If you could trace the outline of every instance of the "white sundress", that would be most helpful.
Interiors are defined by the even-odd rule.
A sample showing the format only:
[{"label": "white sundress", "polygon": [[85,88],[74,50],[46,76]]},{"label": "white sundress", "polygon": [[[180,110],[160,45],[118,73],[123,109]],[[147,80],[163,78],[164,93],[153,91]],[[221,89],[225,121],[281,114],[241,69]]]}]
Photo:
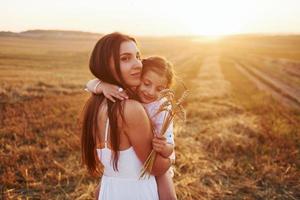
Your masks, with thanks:
[{"label": "white sundress", "polygon": [[143,164],[138,158],[132,146],[125,150],[119,151],[118,171],[114,171],[113,167],[112,152],[107,146],[108,131],[109,123],[108,119],[106,123],[105,134],[105,147],[101,149],[97,149],[97,154],[99,159],[104,167],[104,172],[101,180],[101,184],[98,199],[103,200],[159,200],[157,185],[154,175],[150,175],[151,178],[139,179],[140,174]]}]

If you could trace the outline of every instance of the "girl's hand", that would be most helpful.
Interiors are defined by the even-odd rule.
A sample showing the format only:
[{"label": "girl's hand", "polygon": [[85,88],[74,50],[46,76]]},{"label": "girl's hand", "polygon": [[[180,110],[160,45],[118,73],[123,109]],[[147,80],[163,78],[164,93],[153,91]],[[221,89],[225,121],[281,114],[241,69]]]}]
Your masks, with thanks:
[{"label": "girl's hand", "polygon": [[102,82],[96,89],[96,93],[98,94],[102,92],[105,97],[111,101],[113,102],[117,101],[114,99],[125,100],[123,99],[128,99],[128,95],[127,94],[124,90],[122,91],[120,91],[119,87],[115,85],[104,82]]},{"label": "girl's hand", "polygon": [[152,145],[154,150],[158,153],[160,153],[163,157],[167,158],[173,153],[174,149],[174,145],[172,144],[167,143],[167,141],[165,137],[160,135],[155,135],[152,141]]}]

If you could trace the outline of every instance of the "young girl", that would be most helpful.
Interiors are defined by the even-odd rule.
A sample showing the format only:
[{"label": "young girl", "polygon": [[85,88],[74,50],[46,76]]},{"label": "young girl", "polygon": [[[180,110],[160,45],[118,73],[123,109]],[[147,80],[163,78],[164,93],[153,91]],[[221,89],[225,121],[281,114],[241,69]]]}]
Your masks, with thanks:
[{"label": "young girl", "polygon": [[[164,89],[170,88],[172,84],[174,75],[172,64],[163,58],[155,56],[144,59],[142,61],[143,66],[141,78],[141,84],[138,86],[136,91],[138,96],[149,116],[154,127],[155,137],[153,140],[153,149],[158,153],[167,158],[168,157],[175,161],[173,128],[173,123],[170,124],[166,134],[166,138],[160,135],[159,134],[161,129],[165,114],[164,112],[158,112],[160,106],[164,101],[164,99],[158,100],[159,93]],[[115,101],[115,98],[122,100],[128,97],[127,96],[123,89],[117,86],[102,82],[97,79],[87,82],[87,90],[97,94],[102,93],[111,101]],[[160,200],[164,200],[177,199],[172,178],[173,176],[173,170],[170,168],[168,172],[161,176],[157,176],[156,178]]]}]

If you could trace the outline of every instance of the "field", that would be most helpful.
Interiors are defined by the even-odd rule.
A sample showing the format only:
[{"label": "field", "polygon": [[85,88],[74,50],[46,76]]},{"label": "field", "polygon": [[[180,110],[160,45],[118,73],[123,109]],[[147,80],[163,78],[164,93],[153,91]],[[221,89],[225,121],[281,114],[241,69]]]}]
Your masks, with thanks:
[{"label": "field", "polygon": [[[178,77],[176,90],[178,94],[182,91],[181,80],[188,87],[190,94],[185,104],[188,120],[183,124],[177,124],[175,128],[176,154],[175,174],[174,178],[178,199],[190,200],[201,199],[300,199],[300,40],[300,36],[249,36],[230,36],[214,42],[204,38],[188,37],[137,38],[143,56],[161,55],[173,62]],[[93,77],[88,68],[88,61],[90,53],[99,35],[78,35],[74,33],[57,37],[33,33],[28,35],[0,35],[0,199],[93,199],[93,191],[100,178],[90,177],[81,163],[79,117],[89,94],[83,90],[86,82]]]}]

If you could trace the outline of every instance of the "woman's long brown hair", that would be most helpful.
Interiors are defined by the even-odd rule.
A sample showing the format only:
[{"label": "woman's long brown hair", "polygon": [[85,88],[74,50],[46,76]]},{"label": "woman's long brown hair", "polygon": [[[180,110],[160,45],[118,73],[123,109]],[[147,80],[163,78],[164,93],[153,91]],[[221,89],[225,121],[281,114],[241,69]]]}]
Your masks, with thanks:
[{"label": "woman's long brown hair", "polygon": [[[129,94],[132,98],[136,98],[133,96],[134,92],[126,85],[121,73],[120,66],[120,46],[123,41],[132,41],[136,43],[135,39],[129,36],[116,32],[103,36],[96,44],[91,54],[89,66],[90,70],[95,77],[105,82],[123,87]],[[97,129],[98,112],[101,105],[105,98],[103,94],[97,95],[93,94],[86,103],[83,110],[82,123],[81,145],[82,151],[82,160],[91,174],[96,176],[102,174],[102,169],[97,154],[96,147],[97,131],[102,131]],[[114,170],[118,170],[119,149],[120,137],[118,127],[118,120],[120,115],[123,120],[123,105],[121,101],[117,101],[114,103],[110,101],[107,101],[107,112],[109,120],[110,130],[110,136],[111,148],[113,152],[112,156],[113,160],[113,166]],[[111,58],[113,58],[114,64],[118,79],[114,77],[110,67],[111,63]]]}]

